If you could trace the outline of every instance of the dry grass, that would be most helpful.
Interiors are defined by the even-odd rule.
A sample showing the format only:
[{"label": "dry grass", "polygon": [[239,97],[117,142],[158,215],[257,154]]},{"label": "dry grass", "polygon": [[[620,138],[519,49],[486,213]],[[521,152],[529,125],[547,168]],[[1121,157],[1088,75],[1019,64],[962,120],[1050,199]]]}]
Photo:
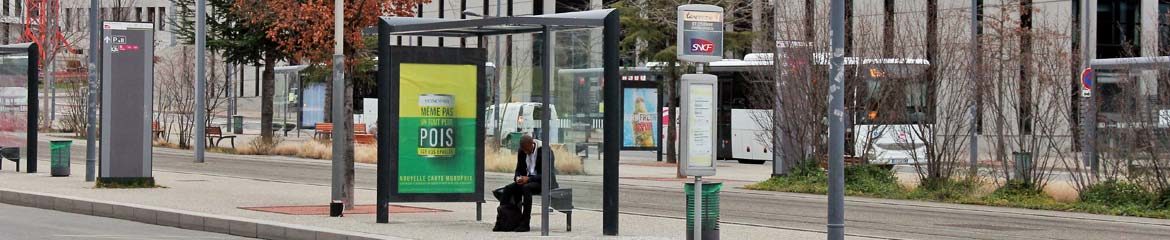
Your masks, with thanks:
[{"label": "dry grass", "polygon": [[[276,155],[315,159],[332,159],[332,147],[330,142],[318,141],[314,140],[299,142],[279,142],[275,144],[267,145],[260,143],[258,139],[238,149],[236,153],[250,155]],[[373,164],[377,162],[377,154],[376,145],[366,144],[356,144],[354,154],[355,162]]]},{"label": "dry grass", "polygon": [[509,149],[501,148],[489,148],[485,150],[485,170],[491,172],[499,172],[508,173],[513,172],[517,165],[515,153]]},{"label": "dry grass", "polygon": [[[515,152],[508,149],[503,149],[489,148],[485,150],[485,170],[491,172],[497,172],[510,173],[514,171],[517,165]],[[555,166],[558,174],[571,175],[584,175],[585,173],[583,165],[579,157],[575,155],[562,145],[553,145],[551,149],[555,157]]]}]

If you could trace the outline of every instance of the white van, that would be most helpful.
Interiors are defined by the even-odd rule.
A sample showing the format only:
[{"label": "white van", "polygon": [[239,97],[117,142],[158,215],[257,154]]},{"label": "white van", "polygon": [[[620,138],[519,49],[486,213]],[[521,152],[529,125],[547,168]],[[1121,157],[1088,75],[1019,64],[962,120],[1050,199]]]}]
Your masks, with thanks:
[{"label": "white van", "polygon": [[[503,109],[499,121],[496,117],[496,105],[490,106],[485,110],[486,128],[486,135],[490,137],[495,135],[497,126],[502,126],[501,133],[506,136],[508,134],[514,132],[520,132],[536,136],[536,132],[541,128],[541,124],[539,120],[543,104],[534,102],[518,102],[516,103],[503,103],[499,105]],[[550,105],[551,114],[550,125],[552,129],[549,133],[551,138],[549,142],[554,143],[561,143],[559,132],[561,123],[557,113],[555,105]]]}]

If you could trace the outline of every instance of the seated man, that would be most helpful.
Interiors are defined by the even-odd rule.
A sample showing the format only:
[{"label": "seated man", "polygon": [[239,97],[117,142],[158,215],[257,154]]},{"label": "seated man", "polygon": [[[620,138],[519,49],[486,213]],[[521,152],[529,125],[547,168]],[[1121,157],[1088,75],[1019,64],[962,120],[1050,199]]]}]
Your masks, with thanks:
[{"label": "seated man", "polygon": [[[524,135],[520,140],[517,163],[514,176],[514,182],[504,187],[505,190],[504,199],[499,199],[502,204],[509,204],[516,203],[518,199],[522,207],[521,217],[519,226],[513,231],[520,232],[527,232],[530,228],[532,197],[535,194],[540,194],[542,181],[540,148],[534,139],[530,136]],[[553,160],[550,155],[550,162]]]}]

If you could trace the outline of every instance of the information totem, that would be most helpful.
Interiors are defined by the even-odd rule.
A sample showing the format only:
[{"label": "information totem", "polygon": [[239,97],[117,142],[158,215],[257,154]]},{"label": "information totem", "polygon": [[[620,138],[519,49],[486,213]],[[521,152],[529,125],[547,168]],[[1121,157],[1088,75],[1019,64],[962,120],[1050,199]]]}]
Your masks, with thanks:
[{"label": "information totem", "polygon": [[153,93],[154,25],[150,23],[104,22],[102,34],[102,58],[101,107],[100,170],[98,178],[99,184],[108,183],[124,183],[153,185],[152,166],[151,124],[153,109],[152,101]]}]

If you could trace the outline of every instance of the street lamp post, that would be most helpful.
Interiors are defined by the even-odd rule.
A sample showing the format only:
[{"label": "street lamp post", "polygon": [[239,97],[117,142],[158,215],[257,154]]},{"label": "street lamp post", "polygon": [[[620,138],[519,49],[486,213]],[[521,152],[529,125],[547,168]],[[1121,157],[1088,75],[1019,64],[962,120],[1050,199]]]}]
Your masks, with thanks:
[{"label": "street lamp post", "polygon": [[344,154],[347,147],[346,137],[349,132],[346,128],[344,109],[345,89],[344,79],[343,30],[343,0],[334,0],[334,39],[335,43],[334,47],[333,62],[332,116],[334,128],[332,136],[332,169],[331,216],[337,217],[341,216],[341,212],[344,206],[344,179],[346,169],[344,165]]},{"label": "street lamp post", "polygon": [[844,39],[844,0],[832,0],[830,14],[830,34],[831,54],[829,80],[830,78],[828,115],[829,123],[829,176],[827,230],[829,240],[844,240],[845,227],[844,222],[844,175],[843,171],[844,133],[843,119],[844,115],[844,76],[843,59],[844,51],[843,47]]},{"label": "street lamp post", "polygon": [[91,0],[89,11],[89,54],[88,73],[89,83],[87,94],[87,101],[86,168],[86,181],[91,182],[95,180],[96,162],[97,152],[96,145],[97,127],[97,102],[98,85],[100,80],[98,76],[100,56],[100,28],[101,22],[98,16],[98,9],[101,5],[99,0]]},{"label": "street lamp post", "polygon": [[199,163],[203,163],[206,140],[205,131],[207,117],[205,104],[206,78],[206,59],[205,55],[206,47],[206,0],[196,0],[196,30],[195,35],[196,54],[195,105],[195,111],[194,144],[194,162]]}]

